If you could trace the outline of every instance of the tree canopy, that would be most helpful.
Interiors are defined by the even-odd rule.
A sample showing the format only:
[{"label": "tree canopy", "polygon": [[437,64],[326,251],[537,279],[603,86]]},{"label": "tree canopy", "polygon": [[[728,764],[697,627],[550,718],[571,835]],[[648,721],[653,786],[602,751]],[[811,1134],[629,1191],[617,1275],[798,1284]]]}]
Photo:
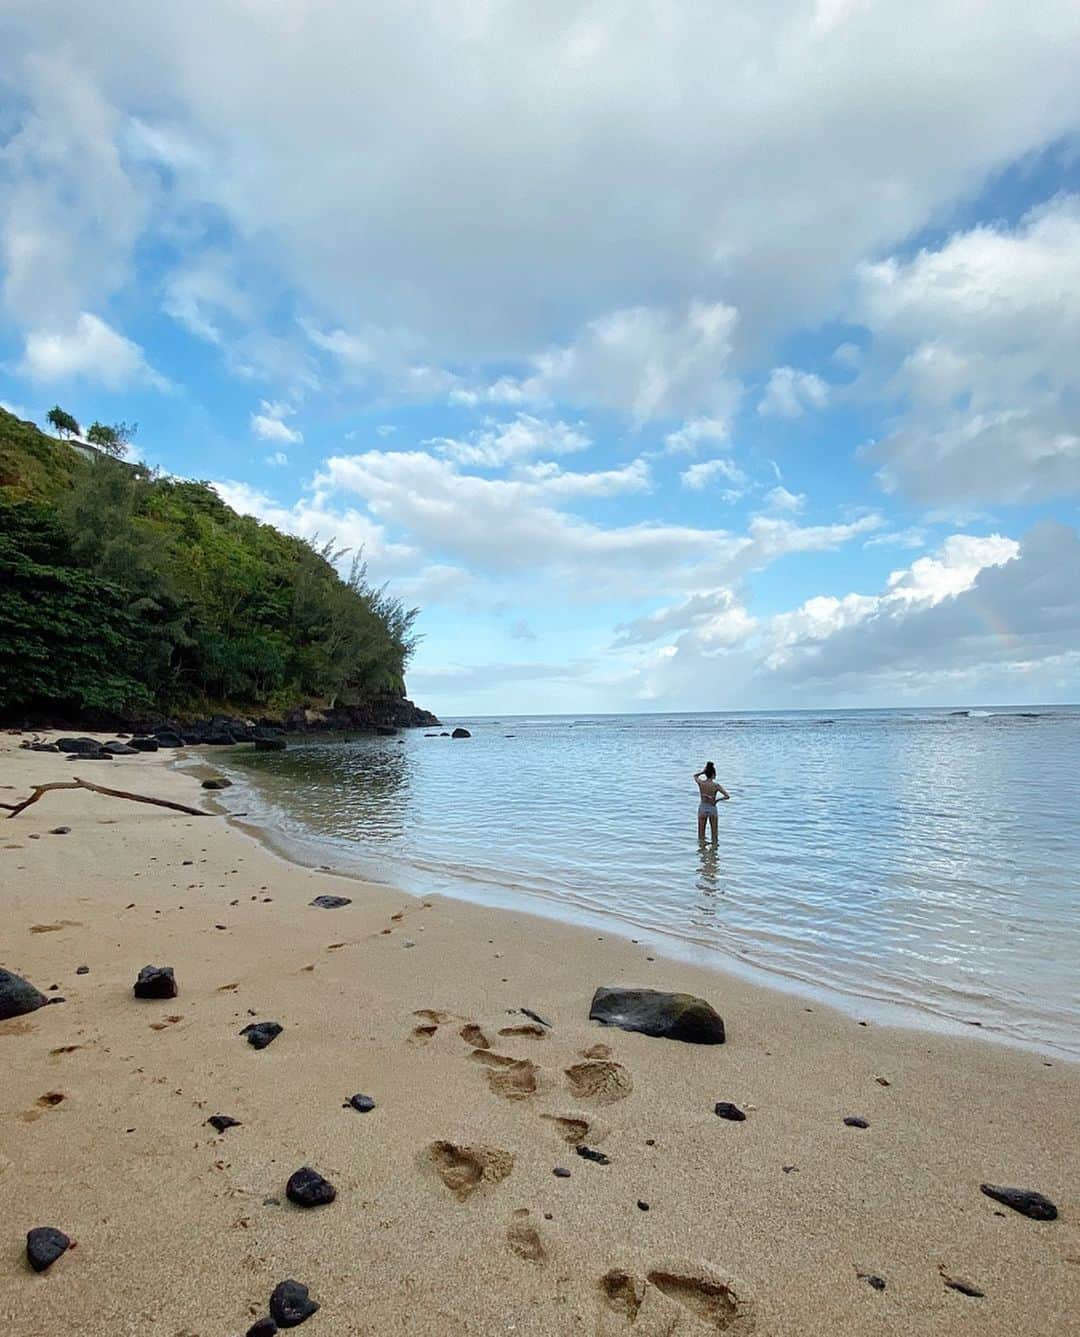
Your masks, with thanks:
[{"label": "tree canopy", "polygon": [[73,435],[77,437],[80,433],[78,420],[55,404],[47,416],[47,420],[54,428],[60,436],[68,437]]},{"label": "tree canopy", "polygon": [[405,668],[413,648],[415,611],[368,581],[362,554],[356,554],[344,580],[335,568],[345,555],[329,543],[319,548],[232,511],[206,483],[175,480],[111,458],[83,459],[67,444],[44,436],[0,410],[0,715],[39,711],[210,710],[279,710],[299,704],[359,704],[377,692],[403,693]]}]

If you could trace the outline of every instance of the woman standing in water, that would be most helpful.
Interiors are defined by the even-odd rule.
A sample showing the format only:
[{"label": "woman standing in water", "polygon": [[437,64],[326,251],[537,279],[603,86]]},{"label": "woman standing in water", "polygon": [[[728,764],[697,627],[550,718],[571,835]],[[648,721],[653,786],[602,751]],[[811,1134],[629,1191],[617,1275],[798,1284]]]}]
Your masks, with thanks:
[{"label": "woman standing in water", "polygon": [[714,764],[710,761],[706,763],[704,769],[693,775],[699,789],[698,826],[698,841],[705,840],[706,820],[709,824],[712,840],[716,842],[718,837],[717,795],[724,800],[730,800],[730,795],[717,780]]}]

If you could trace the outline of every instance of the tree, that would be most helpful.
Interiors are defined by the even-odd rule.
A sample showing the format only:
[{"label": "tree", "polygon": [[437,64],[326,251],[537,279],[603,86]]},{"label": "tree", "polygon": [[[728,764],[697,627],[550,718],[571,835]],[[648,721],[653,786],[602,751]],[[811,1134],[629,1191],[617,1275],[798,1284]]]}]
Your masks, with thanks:
[{"label": "tree", "polygon": [[47,420],[60,436],[67,437],[80,435],[80,425],[75,418],[62,409],[57,404],[47,414]]},{"label": "tree", "polygon": [[124,454],[127,446],[137,433],[138,425],[122,422],[111,425],[105,425],[95,420],[87,431],[86,440],[117,459]]}]

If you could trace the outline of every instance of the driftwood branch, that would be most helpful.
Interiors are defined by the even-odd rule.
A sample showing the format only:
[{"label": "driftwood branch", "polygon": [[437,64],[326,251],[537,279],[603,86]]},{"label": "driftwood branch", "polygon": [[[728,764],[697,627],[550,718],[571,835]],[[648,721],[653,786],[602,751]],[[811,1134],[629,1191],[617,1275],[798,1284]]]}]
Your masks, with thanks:
[{"label": "driftwood branch", "polygon": [[0,808],[8,809],[8,819],[13,818],[40,799],[48,791],[59,790],[86,789],[103,795],[150,804],[198,817],[212,815],[204,811],[178,803],[110,788],[76,778],[69,782],[54,782],[34,787],[30,797],[15,805],[0,802]]}]

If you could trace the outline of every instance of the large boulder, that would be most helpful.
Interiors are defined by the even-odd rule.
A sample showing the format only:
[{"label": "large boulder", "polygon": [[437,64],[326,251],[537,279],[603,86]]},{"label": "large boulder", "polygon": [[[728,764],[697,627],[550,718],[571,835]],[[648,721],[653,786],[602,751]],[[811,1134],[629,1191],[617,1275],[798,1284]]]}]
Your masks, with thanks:
[{"label": "large boulder", "polygon": [[113,740],[104,744],[101,750],[108,753],[113,756],[118,756],[137,755],[139,750],[133,746],[118,740]]},{"label": "large boulder", "polygon": [[57,747],[66,753],[73,754],[85,753],[90,754],[96,754],[102,750],[102,744],[97,740],[83,736],[81,737],[63,737],[56,740]]},{"label": "large boulder", "polygon": [[261,751],[281,751],[286,750],[286,742],[284,738],[280,737],[274,737],[256,736],[253,741],[255,749]]},{"label": "large boulder", "polygon": [[726,1041],[723,1019],[705,1000],[683,993],[670,993],[648,989],[600,988],[595,992],[590,1009],[590,1019],[629,1031],[696,1044],[721,1044]]},{"label": "large boulder", "polygon": [[155,752],[159,750],[159,739],[151,737],[135,737],[131,739],[130,745],[135,751],[142,752]]},{"label": "large boulder", "polygon": [[31,1012],[47,1004],[48,1000],[45,995],[23,978],[0,967],[0,1021],[5,1020]]},{"label": "large boulder", "polygon": [[470,738],[471,734],[469,730],[462,727],[457,727],[452,732],[451,737],[455,739],[461,739]]},{"label": "large boulder", "polygon": [[176,748],[185,746],[185,740],[177,733],[170,729],[161,729],[156,732],[155,737],[160,747],[171,747]]}]

